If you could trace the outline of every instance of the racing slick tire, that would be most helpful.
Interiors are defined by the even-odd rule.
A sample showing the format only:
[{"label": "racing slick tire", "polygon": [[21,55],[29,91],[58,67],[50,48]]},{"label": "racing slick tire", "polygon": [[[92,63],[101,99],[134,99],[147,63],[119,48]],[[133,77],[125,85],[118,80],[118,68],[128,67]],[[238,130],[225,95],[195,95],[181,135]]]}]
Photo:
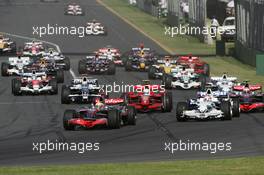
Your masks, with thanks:
[{"label": "racing slick tire", "polygon": [[56,94],[58,94],[58,87],[57,80],[55,79],[51,79],[49,83],[52,88],[52,89],[51,93],[55,95]]},{"label": "racing slick tire", "polygon": [[221,104],[221,110],[224,114],[223,120],[232,120],[232,116],[231,105],[229,101],[223,101]]},{"label": "racing slick tire", "polygon": [[1,75],[4,76],[8,76],[8,74],[9,64],[4,62],[1,64]]},{"label": "racing slick tire", "polygon": [[128,71],[132,71],[132,62],[129,58],[125,63],[125,70]]},{"label": "racing slick tire", "polygon": [[210,75],[210,68],[209,64],[205,64],[203,65],[204,75],[206,75],[208,78]]},{"label": "racing slick tire", "polygon": [[179,102],[177,103],[176,112],[176,118],[178,122],[183,122],[187,120],[186,117],[183,117],[183,112],[188,109],[188,104],[185,102]]},{"label": "racing slick tire", "polygon": [[21,82],[19,80],[15,79],[13,79],[12,82],[12,93],[16,96],[17,96],[21,95],[21,90],[20,92],[21,86]]},{"label": "racing slick tire", "polygon": [[9,46],[11,47],[11,51],[12,53],[16,53],[17,51],[16,42],[14,42]]},{"label": "racing slick tire", "polygon": [[156,68],[152,66],[151,65],[148,71],[148,78],[151,79],[155,79],[156,78],[155,75],[156,72]]},{"label": "racing slick tire", "polygon": [[136,111],[135,107],[129,106],[128,106],[127,110],[128,114],[127,123],[129,125],[136,125]]},{"label": "racing slick tire", "polygon": [[165,112],[171,112],[172,110],[172,104],[173,106],[172,97],[172,93],[170,92],[168,92],[164,94],[162,101],[162,111]]},{"label": "racing slick tire", "polygon": [[109,65],[109,69],[108,67],[107,74],[110,75],[115,75],[116,71],[116,67],[114,63],[115,62],[110,62]]},{"label": "racing slick tire", "polygon": [[166,74],[163,74],[162,80],[162,84],[166,85],[165,86],[165,89],[172,89],[172,77]]},{"label": "racing slick tire", "polygon": [[64,112],[63,119],[63,126],[65,130],[75,130],[75,126],[68,123],[70,122],[67,122],[71,119],[75,118],[76,116],[76,111],[74,110],[67,110]]},{"label": "racing slick tire", "polygon": [[111,129],[119,129],[121,124],[120,121],[120,112],[119,114],[118,110],[109,110],[108,113],[108,127]]},{"label": "racing slick tire", "polygon": [[68,71],[69,69],[70,71],[70,59],[67,57],[65,57],[64,62],[65,65],[64,70]]},{"label": "racing slick tire", "polygon": [[67,86],[63,85],[62,87],[61,96],[61,104],[69,104],[70,102],[69,96],[70,94],[70,90]]},{"label": "racing slick tire", "polygon": [[200,84],[201,82],[200,89],[201,91],[205,91],[206,87],[207,79],[206,81],[206,76],[204,75],[200,75],[199,80]]},{"label": "racing slick tire", "polygon": [[57,83],[64,83],[64,71],[60,69],[58,71],[57,69],[56,75]]},{"label": "racing slick tire", "polygon": [[78,64],[78,70],[79,74],[85,74],[86,72],[86,62],[82,60],[80,60]]},{"label": "racing slick tire", "polygon": [[233,117],[240,117],[240,102],[238,98],[233,98],[235,99],[232,99],[233,104],[232,107],[232,113]]}]

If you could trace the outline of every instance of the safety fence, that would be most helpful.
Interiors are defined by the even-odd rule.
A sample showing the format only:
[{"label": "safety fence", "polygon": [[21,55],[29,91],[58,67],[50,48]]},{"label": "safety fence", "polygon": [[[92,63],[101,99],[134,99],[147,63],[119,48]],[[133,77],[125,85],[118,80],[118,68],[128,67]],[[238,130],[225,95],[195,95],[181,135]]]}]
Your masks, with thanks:
[{"label": "safety fence", "polygon": [[257,54],[264,51],[264,0],[237,0],[236,2],[235,0],[236,18],[237,35],[236,48],[236,56],[242,61],[248,64],[255,66],[256,64],[256,54]]}]

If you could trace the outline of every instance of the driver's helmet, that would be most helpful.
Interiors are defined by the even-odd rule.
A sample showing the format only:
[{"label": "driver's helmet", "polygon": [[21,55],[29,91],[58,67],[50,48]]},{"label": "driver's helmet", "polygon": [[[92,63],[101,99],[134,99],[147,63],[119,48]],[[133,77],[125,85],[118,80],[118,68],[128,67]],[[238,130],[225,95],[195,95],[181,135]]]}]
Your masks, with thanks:
[{"label": "driver's helmet", "polygon": [[36,71],[32,71],[32,79],[35,80],[36,80],[37,76],[36,75]]},{"label": "driver's helmet", "polygon": [[93,19],[92,22],[93,24],[97,23],[96,19]]},{"label": "driver's helmet", "polygon": [[45,59],[41,58],[43,59],[40,59],[40,63],[39,63],[41,68],[42,68],[46,67],[46,63]]},{"label": "driver's helmet", "polygon": [[143,93],[146,97],[146,95],[150,95],[150,90],[148,85],[144,87]]},{"label": "driver's helmet", "polygon": [[42,75],[41,79],[44,80],[48,79],[47,78],[47,75],[45,74],[43,75]]},{"label": "driver's helmet", "polygon": [[87,79],[88,78],[84,77],[82,79],[82,85],[87,85],[88,83]]},{"label": "driver's helmet", "polygon": [[213,96],[212,95],[212,90],[211,89],[207,89],[206,93],[204,97],[204,101],[209,102],[207,101],[211,101]]},{"label": "driver's helmet", "polygon": [[143,57],[145,56],[145,52],[143,50],[140,52],[140,56]]},{"label": "driver's helmet", "polygon": [[145,44],[141,43],[140,42],[139,47],[142,51],[144,49],[144,45]]},{"label": "driver's helmet", "polygon": [[101,106],[102,108],[104,104],[102,100],[103,99],[99,99],[99,98],[95,100],[95,108],[99,110],[100,108],[101,110]]},{"label": "driver's helmet", "polygon": [[191,55],[188,55],[189,60],[192,60],[193,58],[194,57],[190,54]]},{"label": "driver's helmet", "polygon": [[248,94],[250,91],[249,85],[248,87],[245,86],[244,90],[243,88],[243,93],[246,94]]},{"label": "driver's helmet", "polygon": [[171,64],[170,57],[165,57],[165,66],[168,66],[166,67],[171,66]]},{"label": "driver's helmet", "polygon": [[222,78],[223,80],[227,80],[227,75],[225,74],[223,74]]}]

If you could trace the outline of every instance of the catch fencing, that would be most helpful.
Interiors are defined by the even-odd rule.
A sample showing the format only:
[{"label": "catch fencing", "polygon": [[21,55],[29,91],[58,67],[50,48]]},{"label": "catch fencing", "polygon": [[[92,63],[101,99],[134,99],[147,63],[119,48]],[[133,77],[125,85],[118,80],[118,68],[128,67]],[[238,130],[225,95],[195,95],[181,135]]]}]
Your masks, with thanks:
[{"label": "catch fencing", "polygon": [[237,27],[236,31],[237,35],[236,46],[236,56],[243,62],[251,65],[254,66],[256,65],[256,54],[258,54],[264,51],[264,0],[237,0],[236,2],[235,0],[236,20],[236,27]]}]

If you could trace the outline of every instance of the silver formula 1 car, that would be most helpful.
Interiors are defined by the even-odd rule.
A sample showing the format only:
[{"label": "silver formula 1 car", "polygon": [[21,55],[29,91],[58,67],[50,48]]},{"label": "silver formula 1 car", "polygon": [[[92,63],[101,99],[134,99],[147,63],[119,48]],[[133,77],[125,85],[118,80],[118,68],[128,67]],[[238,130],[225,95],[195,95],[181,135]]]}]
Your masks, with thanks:
[{"label": "silver formula 1 car", "polygon": [[108,59],[106,56],[92,55],[91,56],[87,56],[86,59],[80,60],[79,62],[79,66],[78,68],[79,74],[85,74],[89,73],[96,74],[100,74],[105,73],[109,75],[114,75],[116,71],[116,67],[114,62],[113,61]]}]

